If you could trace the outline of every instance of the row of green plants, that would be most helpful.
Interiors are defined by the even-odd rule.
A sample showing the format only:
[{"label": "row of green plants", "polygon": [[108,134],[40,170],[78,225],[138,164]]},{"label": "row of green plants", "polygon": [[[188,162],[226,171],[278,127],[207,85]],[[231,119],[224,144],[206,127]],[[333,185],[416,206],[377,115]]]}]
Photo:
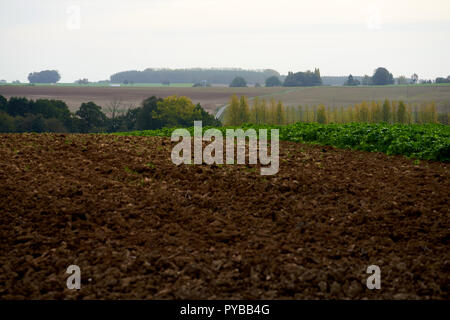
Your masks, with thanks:
[{"label": "row of green plants", "polygon": [[[289,125],[258,125],[248,124],[237,127],[216,127],[225,135],[226,129],[234,128],[255,129],[257,133],[259,129],[279,129],[280,140],[327,145],[339,148],[359,150],[374,152],[381,152],[391,155],[403,155],[411,158],[429,160],[434,160],[446,162],[450,161],[450,127],[439,124],[413,124],[363,123],[330,124],[308,123],[296,123]],[[165,128],[158,130],[150,130],[116,133],[120,135],[147,136],[170,136],[174,128]],[[189,130],[193,136],[193,126]],[[212,127],[204,127],[204,131]]]}]

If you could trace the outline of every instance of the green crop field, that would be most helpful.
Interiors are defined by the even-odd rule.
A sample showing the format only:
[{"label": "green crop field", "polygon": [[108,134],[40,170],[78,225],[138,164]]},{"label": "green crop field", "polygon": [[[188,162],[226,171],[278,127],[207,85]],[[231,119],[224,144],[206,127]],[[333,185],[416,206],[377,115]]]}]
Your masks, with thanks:
[{"label": "green crop field", "polygon": [[[444,161],[450,161],[450,126],[437,124],[415,125],[405,125],[397,124],[393,125],[384,123],[375,124],[363,123],[333,124],[303,123],[297,123],[292,125],[280,126],[267,125],[257,126],[243,126],[242,129],[279,129],[280,140],[327,145],[341,148],[385,153],[389,155],[402,155],[417,159]],[[166,128],[159,130],[152,130],[116,133],[120,135],[145,136],[170,136],[174,128]],[[224,135],[226,129],[238,127],[219,127]],[[193,134],[193,127],[187,129]],[[207,130],[208,126],[202,129]]]}]

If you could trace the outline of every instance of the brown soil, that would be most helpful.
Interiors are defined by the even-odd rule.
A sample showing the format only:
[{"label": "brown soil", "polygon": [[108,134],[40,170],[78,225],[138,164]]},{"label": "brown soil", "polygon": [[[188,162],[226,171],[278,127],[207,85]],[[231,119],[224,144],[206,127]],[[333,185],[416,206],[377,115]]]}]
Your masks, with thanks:
[{"label": "brown soil", "polygon": [[[257,166],[235,165],[220,166],[192,165],[175,166],[170,160],[171,142],[168,138],[126,137],[99,135],[10,134],[0,136],[0,299],[118,299],[207,299],[232,298],[257,299],[350,298],[354,299],[419,298],[449,299],[450,275],[450,217],[448,208],[450,184],[447,164],[421,161],[419,165],[406,158],[284,142],[281,145],[280,172],[274,176],[260,176]],[[73,264],[80,266],[82,279],[81,291],[66,289],[66,268]],[[381,290],[366,289],[367,267],[373,263],[381,268]]]}]

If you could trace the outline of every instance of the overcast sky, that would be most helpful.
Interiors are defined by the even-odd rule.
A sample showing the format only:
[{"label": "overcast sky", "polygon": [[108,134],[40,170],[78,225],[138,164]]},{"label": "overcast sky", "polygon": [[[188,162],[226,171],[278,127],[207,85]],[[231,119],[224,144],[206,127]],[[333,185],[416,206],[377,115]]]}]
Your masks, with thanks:
[{"label": "overcast sky", "polygon": [[236,67],[253,69],[272,68],[285,75],[288,71],[302,71],[319,67],[322,75],[371,75],[376,67],[385,66],[396,76],[416,74],[425,79],[450,75],[450,0],[396,0],[382,1],[348,0],[338,1],[316,0],[312,1],[286,0],[86,0],[77,1],[45,0],[0,0],[0,79],[25,81],[29,72],[56,68],[62,76],[61,82],[72,82],[80,78],[87,78],[91,81],[107,79],[115,72],[127,70],[142,70],[149,67],[161,68],[208,67]]}]

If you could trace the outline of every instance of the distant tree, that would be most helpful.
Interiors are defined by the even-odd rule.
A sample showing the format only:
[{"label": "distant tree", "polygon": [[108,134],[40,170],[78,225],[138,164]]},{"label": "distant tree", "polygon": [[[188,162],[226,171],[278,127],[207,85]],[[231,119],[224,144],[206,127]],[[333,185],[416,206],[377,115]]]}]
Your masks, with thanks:
[{"label": "distant tree", "polygon": [[360,85],[360,81],[356,79],[355,80],[351,74],[350,74],[347,79],[347,81],[343,84],[346,86],[356,86]]},{"label": "distant tree", "polygon": [[368,75],[364,75],[364,76],[362,80],[362,85],[363,85],[367,86],[372,84],[372,78]]},{"label": "distant tree", "polygon": [[163,127],[173,127],[180,126],[185,127],[192,126],[195,120],[201,120],[202,116],[200,111],[192,102],[188,97],[180,96],[170,96],[165,98],[157,103],[157,108],[156,113],[158,118],[161,122]]},{"label": "distant tree", "polygon": [[314,73],[314,81],[316,85],[322,85],[321,74],[320,75],[320,70],[319,68],[315,68]]},{"label": "distant tree", "polygon": [[399,76],[397,79],[397,84],[407,84],[409,83],[408,79],[404,76]]},{"label": "distant tree", "polygon": [[417,74],[415,72],[411,77],[411,82],[412,84],[416,84],[417,83],[419,78]]},{"label": "distant tree", "polygon": [[124,126],[124,115],[126,111],[122,104],[121,100],[116,98],[113,98],[107,105],[105,109],[106,110],[106,114],[108,118],[107,131],[110,132],[114,132],[119,131],[121,127],[122,129]]},{"label": "distant tree", "polygon": [[372,77],[372,81],[373,85],[387,85],[394,84],[394,80],[393,76],[386,68],[380,67],[375,70],[375,71]]},{"label": "distant tree", "polygon": [[30,100],[30,113],[37,114],[41,114],[45,119],[54,118],[64,121],[70,118],[70,112],[68,107],[64,101],[60,100],[39,99],[34,102]]},{"label": "distant tree", "polygon": [[84,121],[85,125],[82,131],[88,132],[95,131],[101,129],[105,125],[106,119],[106,115],[101,111],[101,107],[97,105],[93,102],[89,102],[85,103],[82,103],[79,110],[74,113]]},{"label": "distant tree", "polygon": [[60,120],[53,118],[49,118],[51,119],[46,119],[45,123],[46,129],[47,132],[62,133],[64,133],[68,131],[67,129]]},{"label": "distant tree", "polygon": [[213,126],[218,127],[222,125],[220,121],[216,119],[216,118],[201,107],[200,103],[197,103],[197,104],[194,109],[194,113],[197,115],[199,114],[201,117],[195,120],[201,120],[203,125],[206,126]]},{"label": "distant tree", "polygon": [[30,73],[28,76],[28,79],[30,83],[57,83],[60,79],[61,78],[59,73],[55,70],[45,70],[43,71]]},{"label": "distant tree", "polygon": [[0,95],[0,111],[6,111],[8,101],[7,100],[4,96]]},{"label": "distant tree", "polygon": [[139,111],[137,115],[136,122],[136,130],[145,130],[162,128],[162,123],[161,119],[157,115],[158,102],[162,102],[164,100],[153,96],[146,99],[142,102],[142,106]]},{"label": "distant tree", "polygon": [[135,108],[132,106],[130,106],[125,114],[121,119],[123,123],[122,125],[127,129],[125,130],[134,130],[136,127],[137,120],[139,112],[140,112],[141,108]]},{"label": "distant tree", "polygon": [[382,109],[382,121],[385,122],[390,122],[390,120],[391,114],[390,116],[391,110],[391,105],[389,101],[389,100],[386,99],[383,104]]},{"label": "distant tree", "polygon": [[258,97],[256,97],[253,99],[253,103],[251,107],[250,108],[250,117],[249,122],[254,124],[258,123],[258,115],[259,117],[258,111],[260,103]]},{"label": "distant tree", "polygon": [[75,83],[81,85],[85,85],[89,84],[89,82],[87,78],[83,78],[83,79],[76,80]]},{"label": "distant tree", "polygon": [[229,87],[247,87],[247,84],[245,79],[241,77],[235,77],[230,84]]},{"label": "distant tree", "polygon": [[276,124],[277,120],[276,118],[277,114],[277,103],[275,99],[275,98],[272,97],[269,103],[267,113],[267,123],[270,124]]},{"label": "distant tree", "polygon": [[323,124],[327,122],[326,111],[325,112],[325,107],[324,105],[320,105],[318,108],[317,113],[317,122]]},{"label": "distant tree", "polygon": [[398,105],[397,112],[397,122],[402,123],[406,123],[406,115],[407,115],[406,111],[406,107],[402,100],[400,101]]},{"label": "distant tree", "polygon": [[225,112],[225,124],[233,126],[239,125],[239,101],[238,97],[234,94],[231,98],[231,99],[230,103]]},{"label": "distant tree", "polygon": [[16,132],[14,131],[16,131],[14,118],[7,114],[6,112],[0,111],[0,133]]},{"label": "distant tree", "polygon": [[110,77],[112,83],[123,83],[123,80],[133,81],[137,83],[161,83],[161,80],[167,80],[173,83],[194,83],[200,80],[205,80],[209,83],[228,84],[237,76],[242,77],[249,83],[264,83],[265,79],[273,75],[280,76],[280,75],[277,71],[268,69],[262,70],[245,70],[236,68],[230,69],[203,69],[199,68],[181,69],[153,69],[149,68],[142,71],[133,70],[116,73]]},{"label": "distant tree", "polygon": [[29,100],[25,98],[21,97],[11,97],[8,102],[6,109],[7,113],[13,117],[18,116],[24,116],[28,113],[32,114],[32,102]]},{"label": "distant tree", "polygon": [[369,122],[369,108],[366,102],[364,101],[360,104],[359,109],[358,120],[362,122]]},{"label": "distant tree", "polygon": [[35,132],[39,133],[47,131],[46,130],[46,124],[44,119],[41,114],[28,114],[24,117],[19,116],[15,118],[15,124],[17,132]]},{"label": "distant tree", "polygon": [[278,101],[275,111],[275,124],[280,125],[284,124],[286,120],[285,108],[282,102],[280,101]]},{"label": "distant tree", "polygon": [[438,83],[450,83],[450,76],[449,76],[446,78],[440,77],[436,78],[435,82]]},{"label": "distant tree", "polygon": [[320,71],[317,67],[314,72],[309,71],[309,70],[305,72],[298,72],[296,73],[288,72],[288,74],[284,81],[283,86],[289,87],[306,86],[317,86],[322,84],[322,81],[320,75]]},{"label": "distant tree", "polygon": [[259,87],[257,88],[261,87],[261,84],[257,82],[256,84],[255,82],[255,87]]},{"label": "distant tree", "polygon": [[197,82],[193,84],[193,87],[211,87],[211,84],[205,80],[206,81]]},{"label": "distant tree", "polygon": [[282,86],[282,82],[280,80],[277,76],[271,76],[265,80],[265,86],[268,87],[275,87]]},{"label": "distant tree", "polygon": [[239,109],[238,114],[239,120],[239,124],[248,123],[250,119],[249,107],[247,98],[245,96],[241,96],[239,104]]}]

